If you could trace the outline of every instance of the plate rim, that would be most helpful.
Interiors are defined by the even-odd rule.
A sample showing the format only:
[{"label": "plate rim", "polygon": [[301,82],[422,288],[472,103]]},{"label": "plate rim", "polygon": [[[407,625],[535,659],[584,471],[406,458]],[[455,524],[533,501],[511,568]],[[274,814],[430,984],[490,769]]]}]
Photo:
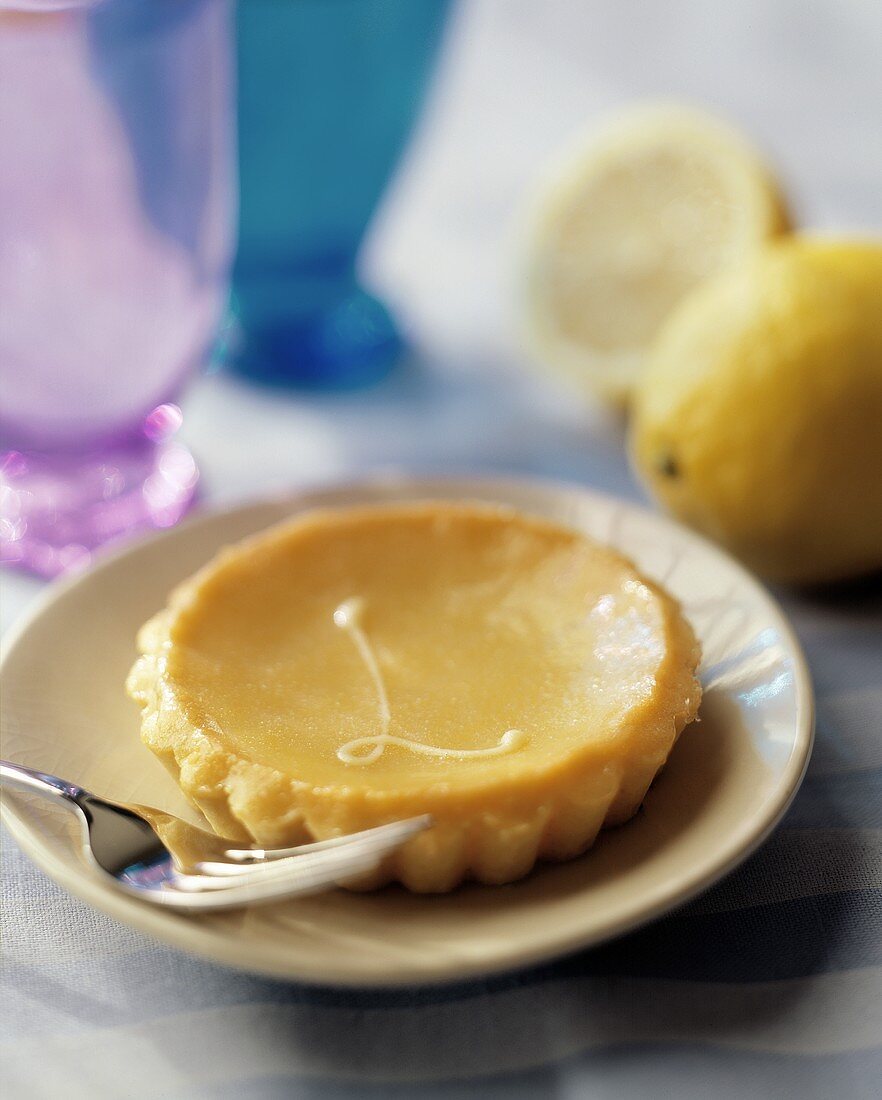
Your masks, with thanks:
[{"label": "plate rim", "polygon": [[440,986],[518,970],[596,946],[640,928],[694,898],[732,872],[762,845],[784,816],[803,781],[811,756],[815,735],[815,699],[810,673],[801,643],[780,604],[760,580],[728,552],[695,531],[640,503],[569,481],[551,478],[419,473],[356,478],[336,478],[243,499],[206,505],[174,527],[151,533],[105,554],[87,571],[50,583],[15,620],[0,641],[0,678],[17,647],[31,628],[66,592],[148,546],[231,515],[289,503],[293,513],[310,507],[331,506],[328,495],[404,491],[450,486],[452,499],[467,500],[466,484],[484,493],[525,492],[563,494],[586,503],[598,501],[638,513],[727,562],[758,598],[780,632],[793,659],[795,698],[793,745],[786,764],[760,815],[746,820],[719,849],[700,874],[660,892],[654,900],[623,918],[614,916],[587,933],[547,934],[540,942],[483,960],[459,958],[453,972],[449,963],[378,974],[355,973],[345,965],[329,971],[327,960],[314,967],[301,956],[290,966],[259,957],[240,957],[240,940],[215,935],[192,919],[127,898],[74,864],[57,857],[29,828],[23,803],[2,799],[0,818],[25,855],[61,887],[88,904],[158,942],[232,968],[272,978],[331,988],[366,989]]}]

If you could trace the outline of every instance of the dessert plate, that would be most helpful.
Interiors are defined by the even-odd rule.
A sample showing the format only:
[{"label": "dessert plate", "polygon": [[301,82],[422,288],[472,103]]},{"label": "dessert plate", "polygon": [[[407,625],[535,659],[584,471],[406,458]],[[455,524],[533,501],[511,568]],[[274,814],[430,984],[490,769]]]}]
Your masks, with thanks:
[{"label": "dessert plate", "polygon": [[226,964],[273,976],[330,985],[381,986],[451,981],[538,962],[622,934],[682,903],[733,869],[768,835],[791,801],[805,772],[813,739],[813,698],[808,672],[797,641],[778,606],[751,575],[710,543],[654,513],[583,489],[551,483],[469,479],[412,481],[387,479],[267,500],[201,516],[110,558],[90,572],[52,589],[11,635],[2,662],[4,753],[9,759],[73,779],[106,797],[152,805],[197,821],[172,779],[139,741],[139,711],[125,696],[124,681],[135,654],[134,637],[141,623],[165,603],[169,589],[206,562],[217,549],[308,507],[422,499],[464,499],[501,502],[575,527],[621,551],[679,598],[703,645],[701,721],[686,729],[636,819],[602,835],[587,855],[566,864],[540,866],[526,880],[504,887],[465,886],[446,896],[416,896],[394,887],[372,894],[330,893],[240,912],[191,917],[153,909],[118,894],[99,880],[81,860],[65,821],[44,804],[19,796],[5,798],[2,817],[25,852],[60,884],[98,908],[160,940]]}]

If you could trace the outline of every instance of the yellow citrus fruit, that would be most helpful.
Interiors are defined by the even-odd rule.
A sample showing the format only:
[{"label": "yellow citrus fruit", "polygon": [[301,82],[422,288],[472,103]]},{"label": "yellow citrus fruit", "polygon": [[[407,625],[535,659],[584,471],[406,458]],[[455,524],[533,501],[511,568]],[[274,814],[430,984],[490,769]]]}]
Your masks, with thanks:
[{"label": "yellow citrus fruit", "polygon": [[616,402],[625,402],[645,362],[647,351],[672,308],[703,279],[742,261],[760,245],[788,227],[784,205],[774,180],[750,145],[729,125],[700,111],[679,106],[657,105],[633,109],[569,150],[538,189],[527,223],[522,287],[526,336],[533,359],[566,372],[580,383]]},{"label": "yellow citrus fruit", "polygon": [[737,271],[722,275],[695,291],[670,318],[658,340],[635,401],[631,440],[633,460],[650,489],[672,512],[721,543],[770,579],[803,583],[841,579],[882,568],[882,242],[856,242],[794,237],[775,244]]}]

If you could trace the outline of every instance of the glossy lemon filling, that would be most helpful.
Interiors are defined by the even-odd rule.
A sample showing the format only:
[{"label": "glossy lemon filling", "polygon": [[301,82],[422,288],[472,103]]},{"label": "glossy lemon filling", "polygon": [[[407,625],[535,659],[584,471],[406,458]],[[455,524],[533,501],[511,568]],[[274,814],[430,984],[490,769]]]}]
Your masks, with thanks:
[{"label": "glossy lemon filling", "polygon": [[363,887],[397,879],[416,890],[447,890],[465,878],[505,882],[526,873],[538,858],[566,858],[588,847],[601,826],[632,815],[699,701],[697,642],[675,603],[620,556],[567,529],[499,507],[448,503],[420,503],[311,513],[228,550],[173,594],[169,607],[144,627],[128,689],[143,707],[143,736],[218,831],[268,844],[332,836],[418,813],[432,813],[436,825],[395,854]]}]

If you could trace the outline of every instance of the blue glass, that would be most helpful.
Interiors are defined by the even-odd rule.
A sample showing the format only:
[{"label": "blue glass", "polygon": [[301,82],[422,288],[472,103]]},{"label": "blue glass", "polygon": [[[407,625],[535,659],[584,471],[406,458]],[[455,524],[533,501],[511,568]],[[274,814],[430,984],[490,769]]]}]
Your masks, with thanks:
[{"label": "blue glass", "polygon": [[240,237],[234,272],[234,300],[241,330],[232,362],[242,372],[266,381],[329,388],[357,386],[383,376],[401,352],[400,336],[385,306],[357,285],[355,258],[373,212],[405,146],[416,118],[442,33],[449,0],[240,0],[237,10],[239,103]]}]

